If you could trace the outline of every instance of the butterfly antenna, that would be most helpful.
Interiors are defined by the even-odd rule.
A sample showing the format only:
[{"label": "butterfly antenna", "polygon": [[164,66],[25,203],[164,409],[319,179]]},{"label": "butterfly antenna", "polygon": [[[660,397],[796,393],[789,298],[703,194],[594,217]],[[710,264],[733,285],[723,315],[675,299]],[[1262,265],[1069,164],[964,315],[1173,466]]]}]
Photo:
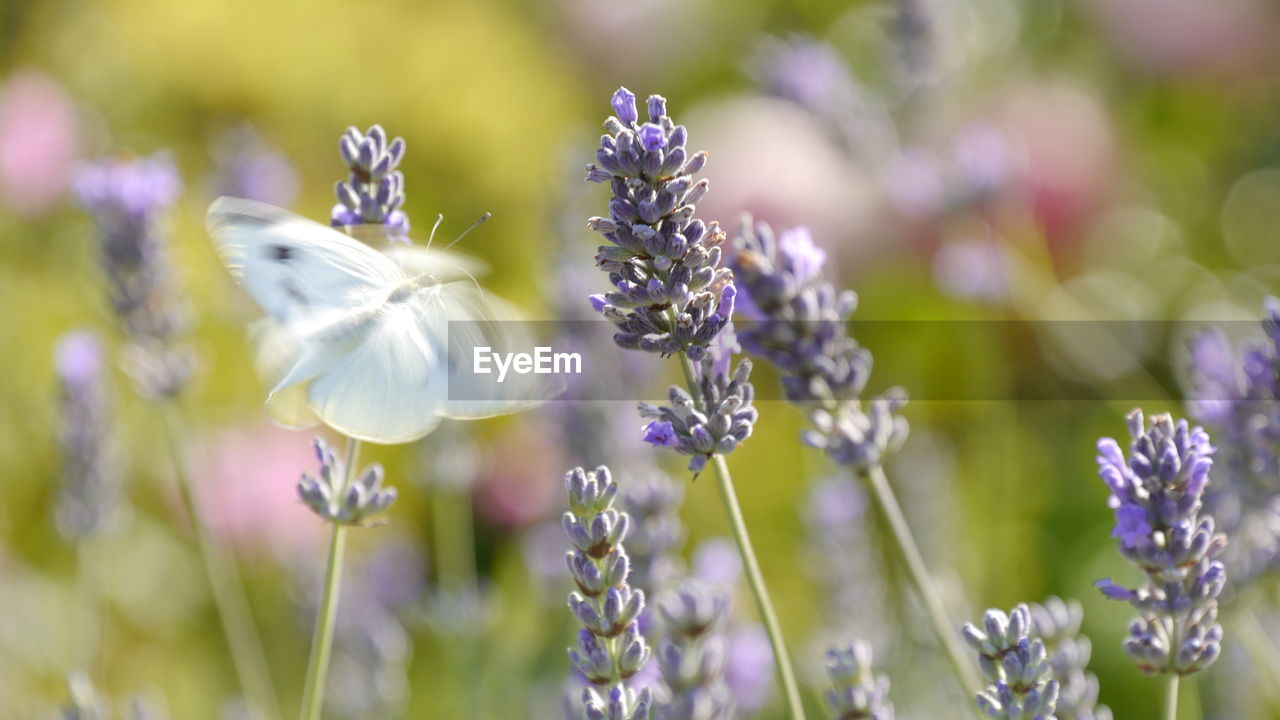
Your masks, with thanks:
[{"label": "butterfly antenna", "polygon": [[435,222],[430,232],[428,240],[426,244],[427,249],[429,249],[434,238],[436,232],[443,220],[443,214],[438,214]]},{"label": "butterfly antenna", "polygon": [[460,241],[473,230],[491,217],[492,213],[486,211],[485,213],[448,245],[443,249],[447,250],[456,244]]}]

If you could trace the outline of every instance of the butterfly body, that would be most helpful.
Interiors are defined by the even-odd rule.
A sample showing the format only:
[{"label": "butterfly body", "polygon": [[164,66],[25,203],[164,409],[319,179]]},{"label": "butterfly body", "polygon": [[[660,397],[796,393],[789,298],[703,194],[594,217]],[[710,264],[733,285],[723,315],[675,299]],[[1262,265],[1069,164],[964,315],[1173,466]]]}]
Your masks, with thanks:
[{"label": "butterfly body", "polygon": [[[510,412],[545,401],[555,392],[550,386],[497,393],[474,384],[459,361],[474,343],[500,347],[511,343],[502,323],[488,322],[499,317],[494,305],[469,278],[468,261],[455,254],[402,248],[386,255],[335,230],[261,203],[221,197],[209,208],[208,228],[231,273],[267,314],[249,329],[259,369],[271,387],[266,405],[273,418],[290,427],[305,427],[321,421],[352,437],[383,443],[405,442],[426,434],[444,417],[483,417]],[[462,329],[450,334],[453,321]]]}]

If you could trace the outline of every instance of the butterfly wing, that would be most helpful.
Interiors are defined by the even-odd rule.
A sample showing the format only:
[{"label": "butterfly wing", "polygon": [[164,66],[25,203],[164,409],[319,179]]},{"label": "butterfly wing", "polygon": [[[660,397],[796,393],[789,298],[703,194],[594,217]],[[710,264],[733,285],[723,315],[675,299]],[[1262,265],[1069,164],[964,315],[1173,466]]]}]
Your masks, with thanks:
[{"label": "butterfly wing", "polygon": [[207,214],[207,227],[231,273],[270,316],[285,325],[323,314],[345,312],[373,301],[406,278],[405,273],[390,259],[373,249],[337,231],[270,205],[237,198],[221,197],[214,201]]},{"label": "butterfly wing", "polygon": [[330,370],[310,381],[307,391],[309,405],[323,422],[348,436],[376,443],[393,444],[412,441],[429,433],[441,421],[438,411],[447,393],[446,359],[438,342],[422,332],[413,305],[406,303],[389,303],[381,311],[361,341],[342,356]]},{"label": "butterfly wing", "polygon": [[553,375],[508,373],[500,384],[496,374],[475,373],[475,349],[481,346],[497,356],[515,353],[533,353],[538,345],[531,330],[533,326],[510,304],[491,294],[484,293],[471,282],[457,282],[443,285],[420,306],[420,324],[436,328],[446,354],[448,379],[447,394],[439,410],[443,416],[455,419],[477,419],[518,412],[539,406],[561,395],[565,389],[564,381]]}]

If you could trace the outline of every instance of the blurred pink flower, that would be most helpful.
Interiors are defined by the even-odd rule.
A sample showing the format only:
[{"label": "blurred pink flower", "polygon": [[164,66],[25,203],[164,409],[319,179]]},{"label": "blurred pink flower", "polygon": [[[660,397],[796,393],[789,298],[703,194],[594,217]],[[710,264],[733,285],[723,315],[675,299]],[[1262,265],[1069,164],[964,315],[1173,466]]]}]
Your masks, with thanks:
[{"label": "blurred pink flower", "polygon": [[715,6],[705,0],[648,0],[644,2],[618,2],[614,0],[557,0],[547,5],[555,15],[554,30],[564,36],[559,45],[564,51],[579,54],[581,65],[601,77],[616,78],[620,76],[636,91],[645,93],[640,98],[642,103],[648,92],[659,92],[638,87],[664,75],[666,70],[686,65],[694,58],[708,54],[718,39],[713,27]]},{"label": "blurred pink flower", "polygon": [[1172,75],[1228,76],[1260,69],[1267,59],[1274,56],[1277,24],[1273,5],[1261,0],[1092,0],[1090,6],[1117,51],[1139,67],[1157,74]]},{"label": "blurred pink flower", "polygon": [[1041,79],[1034,83],[1014,88],[1000,104],[995,120],[1020,160],[1019,176],[1013,179],[1029,199],[1050,243],[1056,250],[1079,238],[1081,231],[1108,202],[1116,179],[1116,144],[1110,119],[1096,92],[1076,84]]},{"label": "blurred pink flower", "polygon": [[548,517],[553,510],[559,509],[563,491],[561,480],[568,466],[561,456],[558,444],[548,424],[535,422],[516,422],[493,439],[486,463],[474,491],[474,504],[480,516],[498,526],[515,529],[526,528]]},{"label": "blurred pink flower", "polygon": [[858,242],[851,228],[866,227],[873,200],[866,180],[846,161],[847,156],[818,118],[792,103],[775,98],[741,96],[698,107],[686,114],[691,149],[707,150],[711,158],[703,175],[711,180],[710,191],[698,205],[698,215],[707,220],[718,220],[730,231],[736,229],[740,213],[747,212],[777,228],[807,225],[814,236],[833,256],[849,257],[849,243]]},{"label": "blurred pink flower", "polygon": [[20,69],[11,73],[0,85],[0,201],[17,213],[27,217],[37,217],[48,211],[65,191],[69,183],[72,167],[78,156],[78,143],[76,114],[73,102],[52,78],[35,69]]},{"label": "blurred pink flower", "polygon": [[317,463],[310,434],[286,430],[265,424],[254,427],[210,430],[199,437],[192,446],[189,461],[202,513],[209,530],[222,542],[244,552],[269,551],[282,558],[289,558],[323,545],[324,525],[298,499],[295,488],[299,475],[305,470],[315,471]]}]

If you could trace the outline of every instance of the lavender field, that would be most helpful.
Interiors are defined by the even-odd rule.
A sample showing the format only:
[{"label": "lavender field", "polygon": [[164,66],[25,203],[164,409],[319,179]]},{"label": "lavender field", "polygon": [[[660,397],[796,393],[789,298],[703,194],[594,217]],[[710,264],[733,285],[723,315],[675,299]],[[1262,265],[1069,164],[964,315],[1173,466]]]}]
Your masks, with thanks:
[{"label": "lavender field", "polygon": [[0,718],[88,720],[550,719],[557,720],[1278,720],[1280,704],[1280,9],[1264,0],[804,0],[296,3],[15,0],[0,6],[0,582]]}]

